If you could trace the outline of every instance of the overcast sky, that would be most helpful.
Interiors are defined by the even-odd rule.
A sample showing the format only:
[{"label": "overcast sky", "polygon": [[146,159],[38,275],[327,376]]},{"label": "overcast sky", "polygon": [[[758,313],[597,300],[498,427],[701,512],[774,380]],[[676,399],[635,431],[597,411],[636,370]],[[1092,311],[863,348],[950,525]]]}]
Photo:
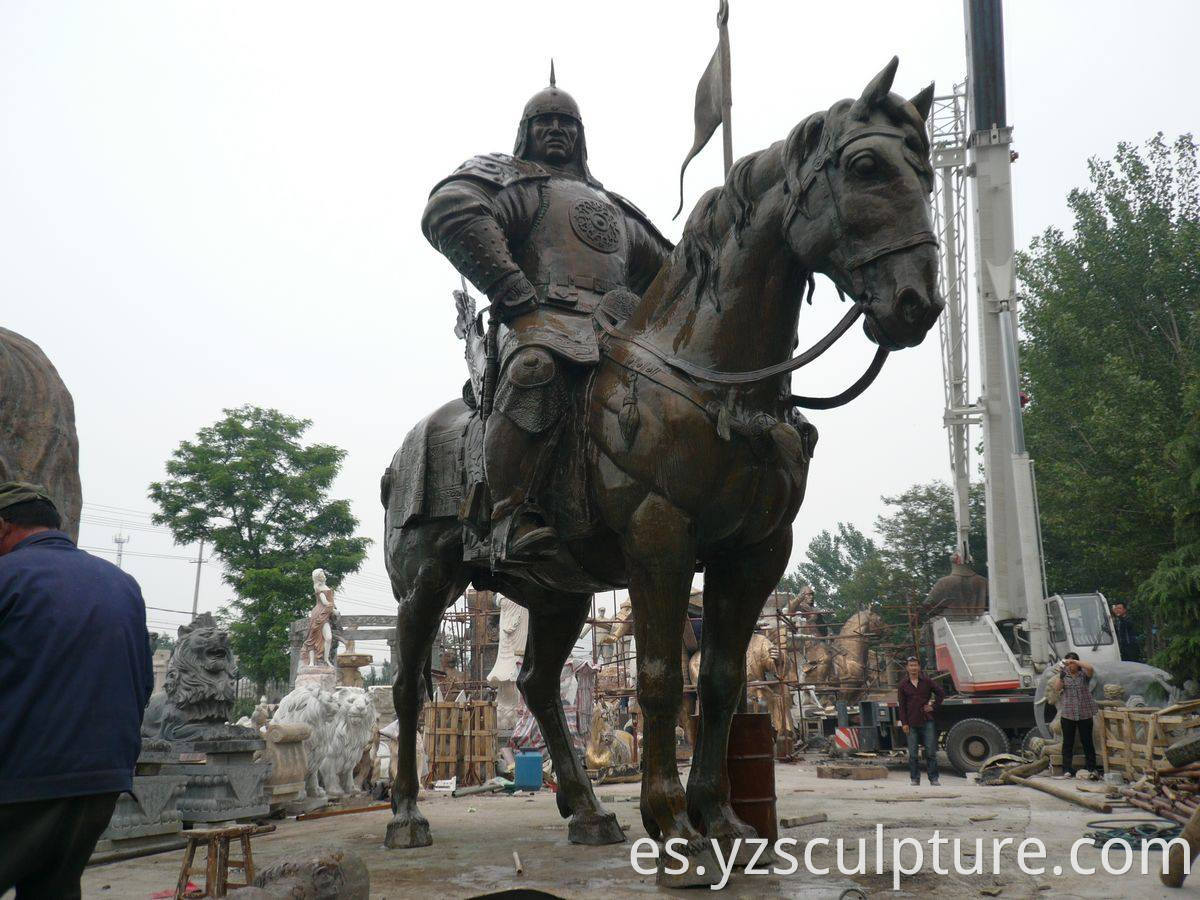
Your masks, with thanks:
[{"label": "overcast sky", "polygon": [[[453,327],[455,272],[422,238],[418,222],[429,188],[469,155],[510,150],[524,100],[544,85],[553,54],[560,84],[580,102],[595,176],[639,205],[674,240],[678,164],[691,142],[694,86],[715,45],[714,2],[499,3],[63,2],[2,0],[0,15],[0,322],[41,344],[76,399],[85,507],[82,545],[110,549],[119,526],[131,537],[124,566],[141,580],[150,607],[190,610],[194,568],[166,534],[149,529],[147,490],[175,446],[231,407],[250,402],[314,420],[309,438],[342,446],[349,454],[333,494],[350,498],[364,535],[381,538],[378,478],[409,426],[459,390],[465,374]],[[1086,158],[1111,155],[1117,142],[1196,129],[1194,56],[1200,6],[1192,2],[1024,2],[1006,4],[1008,108],[1020,159],[1014,171],[1018,246],[1049,225],[1069,226],[1065,194],[1086,181]],[[965,75],[962,10],[957,1],[821,3],[731,0],[735,156],[781,139],[799,119],[861,89],[894,53],[902,59],[894,89],[909,96],[934,79],[941,94]],[[876,385],[847,409],[810,414],[822,435],[795,530],[796,562],[811,536],[843,519],[868,529],[882,507],[879,497],[948,473],[937,331],[921,347],[893,355]],[[856,330],[793,385],[800,394],[837,393],[865,368],[873,349]],[[338,603],[349,613],[393,611],[377,542],[360,576],[349,580]],[[831,285],[820,282],[815,304],[801,318],[801,344],[813,341],[842,313]],[[719,138],[688,170],[687,205],[721,178]],[[216,609],[229,595],[210,565],[201,586],[201,609]],[[151,609],[152,629],[173,630],[188,614]]]}]

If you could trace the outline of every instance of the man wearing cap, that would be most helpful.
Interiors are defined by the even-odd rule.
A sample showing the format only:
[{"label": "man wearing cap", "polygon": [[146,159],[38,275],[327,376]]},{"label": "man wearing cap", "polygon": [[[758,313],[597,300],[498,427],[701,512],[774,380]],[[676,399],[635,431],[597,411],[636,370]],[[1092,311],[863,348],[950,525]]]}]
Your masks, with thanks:
[{"label": "man wearing cap", "polygon": [[937,762],[937,733],[934,721],[935,712],[945,698],[945,692],[937,683],[922,673],[920,662],[916,656],[909,656],[906,662],[906,676],[901,680],[898,690],[898,716],[907,738],[910,778],[913,785],[920,785],[920,774],[918,756],[918,745],[923,744],[925,750],[929,783],[933,786],[939,785],[939,774]]},{"label": "man wearing cap", "polygon": [[80,897],[80,877],[100,835],[109,822],[119,793],[132,789],[132,774],[140,748],[140,723],[154,683],[143,599],[134,579],[110,563],[78,549],[61,529],[61,518],[53,500],[42,486],[18,482],[0,483],[0,716],[0,896],[15,886],[17,899]]},{"label": "man wearing cap", "polygon": [[491,502],[490,529],[495,558],[517,563],[555,554],[559,538],[538,498],[568,407],[574,375],[599,362],[599,352],[593,316],[602,302],[621,319],[628,315],[673,248],[639,209],[595,179],[590,172],[582,117],[575,99],[556,86],[552,67],[549,86],[533,96],[525,105],[512,155],[495,153],[472,157],[433,188],[421,222],[426,237],[461,274],[489,297],[491,318],[503,323],[495,337],[500,376],[484,437],[485,473]]}]

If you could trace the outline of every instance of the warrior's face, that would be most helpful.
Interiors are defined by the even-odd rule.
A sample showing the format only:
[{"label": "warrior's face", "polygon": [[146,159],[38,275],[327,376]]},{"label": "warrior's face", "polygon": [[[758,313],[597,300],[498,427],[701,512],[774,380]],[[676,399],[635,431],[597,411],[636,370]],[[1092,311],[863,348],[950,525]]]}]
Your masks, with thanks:
[{"label": "warrior's face", "polygon": [[574,159],[579,136],[579,123],[569,116],[552,113],[537,115],[530,123],[531,155],[535,161],[542,161],[556,165],[561,165]]}]

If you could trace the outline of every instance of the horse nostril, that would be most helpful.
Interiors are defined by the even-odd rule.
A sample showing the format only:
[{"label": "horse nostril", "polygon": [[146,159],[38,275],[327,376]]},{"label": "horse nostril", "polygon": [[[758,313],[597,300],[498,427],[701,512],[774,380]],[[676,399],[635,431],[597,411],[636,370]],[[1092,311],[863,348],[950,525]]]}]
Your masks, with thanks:
[{"label": "horse nostril", "polygon": [[912,287],[903,289],[898,298],[897,304],[899,316],[906,324],[915,325],[921,321],[926,304],[920,293]]}]

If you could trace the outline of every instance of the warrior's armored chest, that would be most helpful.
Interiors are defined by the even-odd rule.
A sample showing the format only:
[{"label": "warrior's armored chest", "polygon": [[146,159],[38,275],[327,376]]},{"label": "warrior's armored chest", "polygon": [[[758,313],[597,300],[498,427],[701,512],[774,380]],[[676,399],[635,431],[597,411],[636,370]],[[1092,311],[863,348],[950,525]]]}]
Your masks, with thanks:
[{"label": "warrior's armored chest", "polygon": [[590,314],[607,291],[625,286],[628,251],[628,238],[623,214],[602,192],[583,181],[563,178],[552,178],[538,184],[539,205],[536,217],[526,238],[517,249],[516,260],[545,303]]}]

